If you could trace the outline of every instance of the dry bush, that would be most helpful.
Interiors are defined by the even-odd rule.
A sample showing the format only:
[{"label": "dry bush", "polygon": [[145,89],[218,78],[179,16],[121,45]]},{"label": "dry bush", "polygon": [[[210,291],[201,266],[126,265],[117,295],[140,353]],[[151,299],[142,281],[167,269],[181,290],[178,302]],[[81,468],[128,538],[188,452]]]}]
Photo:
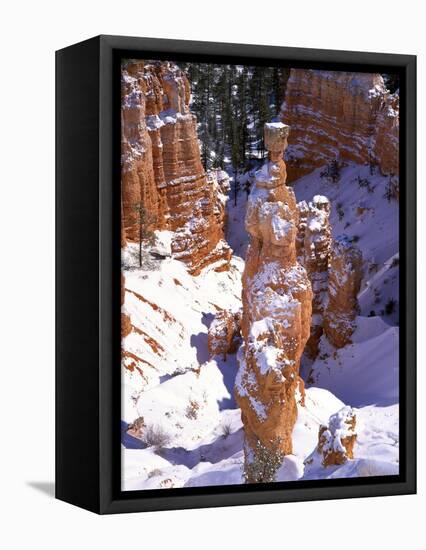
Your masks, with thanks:
[{"label": "dry bush", "polygon": [[162,426],[158,425],[152,425],[146,427],[144,431],[142,436],[142,440],[147,446],[161,448],[166,446],[171,443],[171,436],[165,430]]},{"label": "dry bush", "polygon": [[225,438],[232,434],[232,427],[230,423],[226,422],[224,422],[221,426],[221,427],[222,436]]},{"label": "dry bush", "polygon": [[190,401],[187,407],[186,406],[185,416],[189,419],[193,420],[197,419],[200,406],[198,402],[194,400],[190,400]]}]

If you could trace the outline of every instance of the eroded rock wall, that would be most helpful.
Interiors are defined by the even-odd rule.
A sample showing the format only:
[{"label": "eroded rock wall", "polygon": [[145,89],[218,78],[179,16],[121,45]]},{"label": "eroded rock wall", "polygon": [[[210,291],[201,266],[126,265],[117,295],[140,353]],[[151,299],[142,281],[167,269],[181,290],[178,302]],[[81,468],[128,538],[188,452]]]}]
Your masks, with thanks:
[{"label": "eroded rock wall", "polygon": [[240,339],[241,311],[236,311],[222,310],[218,312],[210,325],[208,332],[208,348],[210,357],[214,357],[216,355],[221,355],[225,361],[226,360],[226,356],[236,352],[240,343]]},{"label": "eroded rock wall", "polygon": [[122,68],[122,194],[124,229],[127,240],[135,242],[138,238],[138,230],[136,210],[140,204],[147,213],[147,223],[151,229],[168,229],[173,232],[172,245],[172,255],[187,264],[191,273],[196,275],[207,265],[217,262],[217,269],[228,269],[231,252],[223,237],[224,213],[218,213],[219,199],[217,193],[218,189],[207,176],[201,162],[195,117],[189,110],[190,89],[188,80],[182,71],[172,63],[150,63],[128,61]]},{"label": "eroded rock wall", "polygon": [[308,356],[313,359],[317,357],[319,346],[319,342],[323,332],[323,316],[328,288],[328,279],[329,261],[332,238],[331,237],[331,229],[329,219],[331,206],[326,196],[316,195],[309,204],[304,233],[304,264],[307,270],[311,282],[313,295],[311,331],[305,350]]},{"label": "eroded rock wall", "polygon": [[296,260],[296,237],[299,217],[293,190],[286,186],[286,167],[282,157],[287,141],[289,127],[280,123],[265,124],[265,143],[269,153],[269,159],[257,173],[248,201],[245,224],[250,237],[243,280],[243,301],[242,332],[244,343],[239,352],[239,367],[235,389],[236,399],[241,410],[245,436],[245,472],[247,482],[268,481],[268,476],[259,474],[259,465],[267,456],[274,463],[283,456],[292,452],[292,432],[297,416],[296,392],[299,386],[299,374],[300,359],[310,333],[312,290],[306,271]]},{"label": "eroded rock wall", "polygon": [[350,343],[352,335],[355,329],[355,320],[359,309],[357,296],[360,289],[363,271],[361,250],[347,237],[342,235],[334,240],[331,254],[329,271],[328,302],[324,314],[324,331],[329,341],[337,348],[341,348]]},{"label": "eroded rock wall", "polygon": [[337,158],[343,161],[352,161],[360,164],[369,163],[378,165],[383,174],[399,174],[398,158],[399,152],[399,94],[391,95],[386,89],[382,76],[378,74],[298,69],[291,69],[281,114],[283,122],[292,127],[286,159],[290,183]]}]

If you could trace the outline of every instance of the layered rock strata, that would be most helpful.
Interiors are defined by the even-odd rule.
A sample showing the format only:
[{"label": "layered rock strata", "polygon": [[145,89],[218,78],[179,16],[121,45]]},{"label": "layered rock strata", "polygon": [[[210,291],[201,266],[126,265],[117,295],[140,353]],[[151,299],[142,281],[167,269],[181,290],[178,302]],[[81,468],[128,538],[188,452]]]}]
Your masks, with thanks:
[{"label": "layered rock strata", "polygon": [[121,112],[122,146],[122,208],[125,239],[136,242],[139,234],[138,213],[142,207],[144,214],[144,223],[151,229],[167,229],[173,232],[172,247],[173,256],[187,264],[191,273],[196,275],[207,265],[217,263],[218,269],[228,269],[231,252],[223,237],[224,209],[218,211],[219,199],[216,188],[207,177],[201,162],[195,116],[189,110],[190,89],[188,80],[182,71],[172,63],[146,63],[139,61],[128,61],[122,67],[122,107]]},{"label": "layered rock strata", "polygon": [[272,461],[292,452],[292,432],[297,416],[296,394],[299,388],[299,374],[300,359],[310,332],[312,294],[311,287],[306,271],[296,260],[296,238],[299,216],[293,191],[286,186],[286,167],[282,157],[287,144],[289,127],[281,123],[265,124],[265,143],[270,158],[257,173],[248,201],[245,224],[250,240],[243,277],[243,297],[242,334],[244,342],[239,351],[239,368],[236,381],[235,393],[237,402],[241,410],[245,436],[245,472],[247,482],[265,481],[256,474],[256,467],[267,454]]},{"label": "layered rock strata", "polygon": [[317,194],[309,204],[304,233],[304,259],[306,268],[311,282],[313,294],[312,311],[312,319],[310,337],[306,346],[305,351],[308,356],[313,359],[317,356],[319,343],[321,337],[323,333],[323,316],[328,287],[328,277],[329,261],[331,245],[331,229],[329,220],[330,212],[330,203],[326,197]]},{"label": "layered rock strata", "polygon": [[298,69],[291,69],[290,77],[287,83],[285,100],[282,107],[282,120],[292,127],[286,159],[291,182],[321,166],[325,165],[338,158],[342,161],[352,161],[359,164],[377,164],[383,174],[399,175],[399,94],[391,95],[385,86],[382,76],[378,74]]},{"label": "layered rock strata", "polygon": [[376,129],[372,141],[373,157],[379,165],[383,174],[399,176],[399,92],[391,95],[386,94],[380,106],[376,120]]},{"label": "layered rock strata", "polygon": [[324,315],[324,331],[329,341],[337,348],[341,348],[350,343],[352,335],[355,329],[355,319],[359,309],[357,298],[360,289],[363,271],[362,254],[356,245],[346,236],[340,236],[334,241],[330,259],[328,293],[328,301]]}]

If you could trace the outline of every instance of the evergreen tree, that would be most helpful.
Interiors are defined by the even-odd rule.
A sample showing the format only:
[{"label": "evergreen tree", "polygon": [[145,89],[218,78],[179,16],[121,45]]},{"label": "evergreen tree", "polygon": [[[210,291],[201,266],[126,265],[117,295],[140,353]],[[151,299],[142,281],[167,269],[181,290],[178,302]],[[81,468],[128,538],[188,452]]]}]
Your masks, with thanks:
[{"label": "evergreen tree", "polygon": [[152,228],[156,221],[156,216],[146,209],[142,202],[137,202],[133,207],[134,216],[131,224],[136,226],[138,231],[139,257],[139,267],[142,267],[142,247],[143,243],[152,246],[155,242],[155,235]]},{"label": "evergreen tree", "polygon": [[263,157],[265,152],[263,139],[264,123],[279,115],[289,73],[289,69],[279,67],[241,66],[227,64],[189,63],[178,63],[187,74],[191,84],[192,97],[191,110],[197,117],[202,160],[206,169],[215,168],[225,168],[225,160],[230,159],[230,171],[239,171],[243,170],[252,152],[256,151],[258,156]]}]

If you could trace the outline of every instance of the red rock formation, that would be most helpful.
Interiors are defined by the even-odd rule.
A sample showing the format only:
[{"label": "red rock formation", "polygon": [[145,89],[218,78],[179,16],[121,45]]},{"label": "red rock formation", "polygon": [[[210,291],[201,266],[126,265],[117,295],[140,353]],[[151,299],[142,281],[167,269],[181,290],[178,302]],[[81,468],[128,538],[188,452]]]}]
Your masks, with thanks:
[{"label": "red rock formation", "polygon": [[226,354],[231,354],[236,352],[239,344],[241,317],[241,312],[231,312],[233,311],[222,310],[217,313],[208,330],[208,348],[210,357],[221,354],[226,361]]},{"label": "red rock formation", "polygon": [[301,355],[309,335],[311,312],[312,291],[305,269],[296,261],[296,237],[298,221],[298,212],[293,191],[285,185],[287,171],[281,156],[287,144],[289,127],[279,123],[265,124],[265,145],[269,152],[269,160],[257,174],[248,201],[246,217],[246,228],[251,237],[243,277],[243,306],[242,329],[244,343],[239,352],[239,369],[236,381],[235,393],[238,404],[241,409],[245,435],[245,469],[247,482],[261,481],[253,469],[266,453],[270,453],[272,459],[292,452],[292,432],[297,416],[296,392],[299,386],[298,375]]},{"label": "red rock formation", "polygon": [[351,161],[362,164],[367,163],[377,163],[384,174],[398,174],[398,159],[399,99],[397,95],[391,96],[386,89],[380,74],[296,69],[291,69],[290,77],[287,83],[285,101],[282,108],[282,120],[292,128],[286,159],[291,182],[338,157],[343,161]]},{"label": "red rock formation", "polygon": [[386,95],[381,105],[377,115],[376,124],[376,131],[373,140],[373,156],[378,163],[383,173],[398,176],[399,174],[399,93],[391,95]]},{"label": "red rock formation", "polygon": [[149,224],[152,229],[168,229],[174,232],[172,243],[172,252],[174,257],[186,263],[192,274],[198,274],[205,266],[218,262],[217,269],[228,269],[231,251],[223,239],[223,215],[218,215],[217,208],[218,202],[217,189],[209,182],[201,162],[196,126],[196,117],[189,112],[190,85],[183,72],[173,63],[146,64],[132,61],[125,64],[122,71],[122,193],[124,228],[127,240],[136,241],[138,234],[135,219],[135,208],[140,203],[149,214]]},{"label": "red rock formation", "polygon": [[227,202],[230,189],[230,183],[228,174],[224,171],[219,169],[210,171],[207,174],[207,179],[209,184],[213,189],[216,200],[214,208],[214,212],[218,226],[222,227],[226,227],[226,202]]},{"label": "red rock formation", "polygon": [[159,207],[158,194],[154,177],[152,151],[152,144],[147,129],[146,123],[145,94],[147,90],[147,84],[145,78],[130,76],[134,74],[143,74],[143,63],[138,63],[130,66],[131,72],[123,71],[122,76],[121,103],[121,167],[122,193],[122,208],[123,222],[126,238],[130,240],[136,240],[138,235],[136,205],[143,205],[145,209],[151,213],[158,223],[159,217]]},{"label": "red rock formation", "polygon": [[298,261],[303,265],[305,265],[305,246],[304,242],[306,229],[306,225],[309,212],[309,207],[306,201],[302,201],[297,203],[297,207],[299,216],[298,229],[296,239],[296,249]]},{"label": "red rock formation", "polygon": [[124,338],[131,332],[131,322],[130,318],[127,314],[123,309],[125,298],[125,278],[122,272],[121,274],[121,309],[122,307],[121,316],[121,337]]},{"label": "red rock formation", "polygon": [[351,407],[346,406],[330,417],[328,426],[322,425],[319,429],[318,444],[316,452],[322,457],[322,465],[326,467],[328,466],[344,464],[347,460],[354,458],[354,446],[357,438],[356,429],[356,416]]},{"label": "red rock formation", "polygon": [[312,319],[310,337],[306,346],[305,350],[308,356],[313,359],[317,356],[318,352],[319,341],[323,333],[323,317],[324,307],[328,286],[328,272],[331,243],[331,230],[329,221],[330,209],[330,204],[327,198],[317,194],[309,204],[309,209],[304,236],[305,265],[311,282],[313,294],[312,313]]},{"label": "red rock formation", "polygon": [[140,439],[142,439],[146,426],[144,418],[142,416],[137,418],[129,425],[127,429],[127,433],[133,437]]},{"label": "red rock formation", "polygon": [[335,347],[340,348],[351,342],[351,337],[355,328],[354,322],[359,308],[357,300],[357,295],[360,289],[362,274],[362,256],[360,251],[345,235],[334,240],[330,261],[328,293],[328,303],[324,315],[324,331],[328,339]]}]

